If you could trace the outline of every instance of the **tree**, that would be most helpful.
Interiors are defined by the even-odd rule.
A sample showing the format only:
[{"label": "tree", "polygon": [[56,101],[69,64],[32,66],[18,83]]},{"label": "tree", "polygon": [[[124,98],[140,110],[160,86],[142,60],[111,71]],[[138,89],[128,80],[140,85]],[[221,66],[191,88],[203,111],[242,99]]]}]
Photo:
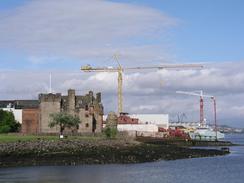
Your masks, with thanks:
[{"label": "tree", "polygon": [[21,126],[19,122],[16,121],[12,112],[0,110],[0,133],[19,132],[18,131],[20,130],[20,126]]},{"label": "tree", "polygon": [[106,126],[104,130],[104,132],[107,138],[115,138],[118,132],[117,127],[118,122],[118,118],[115,112],[110,112],[108,115],[107,119],[106,120]]},{"label": "tree", "polygon": [[66,128],[78,127],[79,123],[80,123],[80,119],[76,116],[71,115],[66,113],[62,113],[63,112],[59,113],[54,113],[50,115],[51,121],[49,123],[49,127],[51,128],[55,126],[59,126],[60,128],[60,135],[63,136],[63,133]]},{"label": "tree", "polygon": [[110,138],[115,138],[118,132],[117,128],[107,127],[104,129],[104,134],[105,132],[106,137],[112,139]]}]

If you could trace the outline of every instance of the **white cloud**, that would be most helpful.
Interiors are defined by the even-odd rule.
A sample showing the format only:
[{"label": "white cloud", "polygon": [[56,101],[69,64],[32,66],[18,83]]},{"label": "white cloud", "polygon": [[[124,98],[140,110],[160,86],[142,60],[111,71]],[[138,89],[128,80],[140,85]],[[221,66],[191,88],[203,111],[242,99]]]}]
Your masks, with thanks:
[{"label": "white cloud", "polygon": [[230,111],[234,111],[241,116],[244,117],[244,105],[238,105],[240,106],[236,106],[230,107]]},{"label": "white cloud", "polygon": [[[177,119],[177,114],[186,112],[187,120],[199,120],[199,98],[193,96],[179,95],[174,92],[177,90],[196,90],[203,89],[207,94],[216,96],[218,109],[218,119],[220,123],[232,125],[236,126],[240,125],[244,127],[243,119],[244,81],[242,77],[242,67],[244,63],[232,63],[228,64],[216,64],[201,71],[194,71],[190,70],[186,71],[164,71],[136,73],[124,73],[124,103],[125,111],[132,113],[169,113],[172,119]],[[68,88],[73,88],[77,89],[78,94],[83,94],[91,90],[95,92],[101,91],[106,112],[117,110],[117,73],[83,73],[53,72],[53,88],[55,92],[61,92],[66,94]],[[41,72],[30,73],[24,72],[2,72],[0,79],[1,99],[13,98],[14,99],[19,98],[26,99],[36,97],[38,93],[48,91],[49,74]],[[205,99],[205,110],[206,118],[211,122],[213,118],[213,106],[210,99]],[[4,82],[7,78],[9,82]],[[159,83],[163,81],[163,86]],[[238,69],[235,65],[239,65]],[[232,71],[235,67],[235,72]]]},{"label": "white cloud", "polygon": [[61,59],[57,57],[51,56],[30,56],[28,59],[28,61],[32,64],[36,64],[51,63],[49,62],[53,63],[56,63],[60,61]]},{"label": "white cloud", "polygon": [[[154,9],[122,3],[118,3],[102,0],[47,0],[35,0],[27,2],[25,5],[11,11],[6,14],[0,14],[0,47],[20,50],[32,56],[30,61],[39,62],[44,59],[36,59],[36,55],[41,57],[45,56],[72,57],[86,60],[89,59],[108,58],[118,51],[124,55],[125,59],[128,57],[134,60],[134,58],[147,60],[153,57],[156,59],[163,57],[164,58],[168,56],[166,51],[162,51],[162,55],[155,50],[163,50],[161,46],[151,44],[149,45],[142,43],[146,40],[159,40],[163,38],[163,33],[167,28],[176,24],[176,20]],[[134,42],[139,42],[136,47]]]}]

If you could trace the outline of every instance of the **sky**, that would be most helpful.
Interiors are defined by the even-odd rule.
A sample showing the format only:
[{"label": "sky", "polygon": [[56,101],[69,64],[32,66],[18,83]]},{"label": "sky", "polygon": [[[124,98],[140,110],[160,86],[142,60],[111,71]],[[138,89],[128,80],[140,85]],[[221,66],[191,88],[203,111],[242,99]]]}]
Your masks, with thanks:
[{"label": "sky", "polygon": [[[154,70],[146,72],[137,71],[124,73],[124,110],[130,113],[170,113],[170,120],[177,120],[177,115],[185,113],[188,121],[199,121],[199,98],[197,97],[176,94],[177,90],[191,91],[202,90],[209,95],[214,95],[217,99],[218,120],[220,124],[225,124],[238,127],[244,127],[244,103],[244,74],[243,70],[244,62],[244,37],[243,10],[244,2],[240,0],[206,0],[202,1],[187,0],[83,0],[9,0],[0,2],[0,99],[32,99],[37,98],[38,93],[49,92],[49,73],[52,73],[53,91],[65,93],[67,89],[72,88],[76,89],[78,94],[83,94],[88,91],[102,92],[105,113],[117,110],[117,77],[115,73],[83,73],[79,70],[82,65],[89,64],[93,66],[116,66],[113,56],[116,52],[119,56],[119,61],[123,67],[138,66],[155,66],[164,64],[187,63],[200,63],[204,65],[204,70],[179,70],[175,71],[163,70]],[[212,102],[206,98],[205,103],[205,117],[210,123],[213,119]]]}]

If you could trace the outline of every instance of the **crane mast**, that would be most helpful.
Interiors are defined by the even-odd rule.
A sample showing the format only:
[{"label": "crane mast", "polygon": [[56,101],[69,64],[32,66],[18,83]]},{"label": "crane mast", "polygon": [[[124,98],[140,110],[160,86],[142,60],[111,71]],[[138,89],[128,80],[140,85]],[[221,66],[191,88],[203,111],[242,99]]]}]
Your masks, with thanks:
[{"label": "crane mast", "polygon": [[215,125],[214,123],[215,127],[216,139],[218,139],[217,136],[217,109],[216,98],[215,97],[211,97],[212,101],[213,99],[214,107],[214,121]]},{"label": "crane mast", "polygon": [[204,123],[204,103],[202,95],[200,98],[200,124],[203,125]]},{"label": "crane mast", "polygon": [[123,89],[122,85],[123,87],[123,82],[122,69],[118,70],[118,112],[119,114],[123,112]]}]

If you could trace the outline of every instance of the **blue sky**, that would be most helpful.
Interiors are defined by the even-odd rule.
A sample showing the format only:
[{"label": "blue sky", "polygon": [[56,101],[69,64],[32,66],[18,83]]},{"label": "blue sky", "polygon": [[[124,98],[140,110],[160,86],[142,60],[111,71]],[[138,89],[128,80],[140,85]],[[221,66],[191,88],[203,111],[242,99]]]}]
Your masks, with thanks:
[{"label": "blue sky", "polygon": [[[244,55],[243,48],[244,50],[244,36],[242,36],[244,29],[244,25],[242,22],[244,18],[244,10],[243,12],[244,2],[241,0],[214,0],[216,1],[208,0],[201,1],[189,0],[152,0],[113,0],[113,2],[127,3],[132,5],[150,7],[176,19],[178,24],[167,30],[165,37],[163,41],[167,43],[168,52],[172,55],[171,59],[175,62],[218,62],[243,61]],[[1,68],[11,69],[22,68],[35,68],[36,66],[31,66],[26,60],[27,55],[22,53],[21,50],[9,49],[11,50],[0,50],[1,60],[0,64]],[[0,11],[13,10],[30,2],[32,0],[9,0],[0,2]],[[162,42],[160,38],[152,40],[150,40],[140,37],[131,39],[133,44],[137,44],[143,42],[146,44],[159,44]],[[16,58],[24,60],[21,64],[9,64],[7,61],[15,60]],[[45,67],[50,66],[50,64],[40,64],[36,67]],[[67,69],[67,64],[63,63],[59,66]],[[73,68],[77,67],[80,63],[75,62]],[[70,59],[69,57],[61,59]]]},{"label": "blue sky", "polygon": [[138,5],[148,6],[159,10],[180,20],[180,23],[177,28],[173,29],[170,37],[176,49],[174,51],[179,60],[188,61],[222,61],[240,61],[244,59],[244,38],[243,34],[244,30],[244,10],[243,12],[244,4],[244,0],[175,0],[125,0],[121,1],[117,0],[113,2],[126,2]]},{"label": "blue sky", "polygon": [[[38,93],[48,91],[49,71],[53,72],[53,85],[54,91],[65,93],[67,89],[73,88],[83,92],[91,90],[102,91],[105,111],[115,111],[116,102],[117,84],[116,75],[106,73],[86,74],[80,72],[80,66],[87,64],[98,66],[108,66],[117,64],[111,58],[114,53],[120,53],[120,62],[124,66],[158,65],[164,63],[194,63],[198,62],[205,63],[205,69],[198,71],[154,71],[146,73],[124,73],[124,104],[126,112],[135,113],[168,113],[174,118],[179,112],[184,112],[189,116],[189,120],[197,120],[199,111],[198,100],[194,98],[182,96],[176,96],[175,90],[198,90],[202,89],[208,94],[216,96],[218,100],[218,116],[222,123],[244,127],[243,121],[244,117],[244,74],[243,70],[244,64],[244,33],[244,1],[239,0],[121,0],[3,0],[0,3],[0,83],[0,99],[26,99],[36,97]],[[206,116],[212,116],[211,106],[206,103]],[[70,72],[80,73],[74,75]]]},{"label": "blue sky", "polygon": [[29,1],[27,0],[6,0],[8,1],[4,0],[0,2],[0,10],[4,10],[14,8],[20,6],[18,5],[23,5],[25,3]]}]

